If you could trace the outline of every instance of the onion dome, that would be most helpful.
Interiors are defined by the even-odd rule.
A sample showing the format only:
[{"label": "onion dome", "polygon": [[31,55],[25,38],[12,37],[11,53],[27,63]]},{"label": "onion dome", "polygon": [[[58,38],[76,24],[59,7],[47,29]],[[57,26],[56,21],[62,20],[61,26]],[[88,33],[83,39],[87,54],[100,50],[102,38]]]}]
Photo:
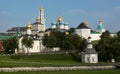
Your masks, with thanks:
[{"label": "onion dome", "polygon": [[64,25],[68,25],[68,21],[67,23],[65,20]]},{"label": "onion dome", "polygon": [[59,23],[60,25],[64,25],[64,21],[62,19]]},{"label": "onion dome", "polygon": [[27,27],[27,29],[31,29],[31,25],[30,22],[28,22]]},{"label": "onion dome", "polygon": [[57,22],[61,22],[63,20],[62,17],[58,17]]},{"label": "onion dome", "polygon": [[56,21],[54,21],[50,24],[52,25],[56,25]]},{"label": "onion dome", "polygon": [[45,10],[44,9],[41,5],[40,10],[41,11]]},{"label": "onion dome", "polygon": [[105,28],[104,27],[102,24],[102,20],[99,20],[99,25],[97,26],[97,30],[101,30]]}]

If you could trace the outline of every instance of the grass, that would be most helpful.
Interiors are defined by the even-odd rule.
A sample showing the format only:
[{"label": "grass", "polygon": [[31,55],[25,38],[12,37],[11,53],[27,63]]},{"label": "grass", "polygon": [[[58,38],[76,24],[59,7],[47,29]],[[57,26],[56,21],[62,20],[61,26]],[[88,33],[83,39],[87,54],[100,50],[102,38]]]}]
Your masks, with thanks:
[{"label": "grass", "polygon": [[39,55],[28,55],[30,56],[26,55],[19,55],[5,56],[0,56],[0,67],[8,67],[23,66],[55,66],[64,65],[62,66],[67,65],[75,65],[76,64],[77,65],[81,63],[72,59],[74,58],[70,55],[68,54],[41,54]]},{"label": "grass", "polygon": [[0,72],[0,74],[120,74],[120,70],[88,70],[86,71],[47,71],[33,72]]},{"label": "grass", "polygon": [[26,55],[18,55],[4,56],[0,56],[0,67],[34,67],[32,66],[37,67],[38,67],[42,66],[40,67],[45,66],[71,66],[75,65],[73,66],[78,65],[76,66],[81,65],[111,65],[111,63],[104,63],[90,64],[81,63],[80,61],[73,59],[73,57],[69,54],[38,54],[34,55],[28,55],[30,56]]}]

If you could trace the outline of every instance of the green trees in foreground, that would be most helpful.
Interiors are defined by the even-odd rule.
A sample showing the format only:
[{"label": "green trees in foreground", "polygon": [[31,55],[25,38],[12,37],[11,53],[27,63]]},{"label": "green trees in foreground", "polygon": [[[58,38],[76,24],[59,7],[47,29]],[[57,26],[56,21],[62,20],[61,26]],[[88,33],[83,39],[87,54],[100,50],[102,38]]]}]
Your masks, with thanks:
[{"label": "green trees in foreground", "polygon": [[109,62],[112,60],[110,59],[115,59],[116,62],[120,62],[120,46],[119,48],[120,44],[120,31],[116,33],[118,34],[117,35],[113,37],[111,37],[109,31],[104,32],[101,36],[101,38],[96,46],[96,50],[98,51],[99,59],[99,61]]},{"label": "green trees in foreground", "polygon": [[6,40],[3,41],[3,46],[5,50],[3,51],[7,54],[11,54],[15,53],[15,49],[19,48],[18,47],[18,41],[17,37],[13,37],[13,38]]},{"label": "green trees in foreground", "polygon": [[80,51],[86,47],[86,40],[80,37],[76,34],[64,32],[61,32],[56,30],[52,30],[49,35],[47,34],[44,35],[43,40],[43,45],[47,47],[48,48],[58,47],[64,50],[76,50],[76,49]]}]

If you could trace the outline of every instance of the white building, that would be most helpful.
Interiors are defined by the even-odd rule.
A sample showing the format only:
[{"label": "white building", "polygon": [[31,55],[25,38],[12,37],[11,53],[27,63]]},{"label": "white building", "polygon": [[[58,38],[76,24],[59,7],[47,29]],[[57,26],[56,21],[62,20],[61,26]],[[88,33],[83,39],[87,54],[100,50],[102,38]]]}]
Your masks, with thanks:
[{"label": "white building", "polygon": [[[79,35],[81,37],[87,39],[88,37],[92,37],[91,38],[92,41],[97,40],[99,40],[101,35],[102,35],[102,33],[106,31],[103,25],[102,24],[102,19],[101,21],[100,19],[99,24],[97,27],[96,31],[91,32],[91,30],[88,26],[88,23],[85,21],[81,22],[81,24],[76,28],[75,33]],[[111,35],[113,35],[112,33]]]},{"label": "white building", "polygon": [[87,63],[97,63],[98,61],[98,55],[95,49],[94,50],[91,42],[91,38],[89,36],[88,39],[87,48],[83,50],[85,51],[83,52],[82,53],[82,57],[81,55],[82,59],[82,62]]}]

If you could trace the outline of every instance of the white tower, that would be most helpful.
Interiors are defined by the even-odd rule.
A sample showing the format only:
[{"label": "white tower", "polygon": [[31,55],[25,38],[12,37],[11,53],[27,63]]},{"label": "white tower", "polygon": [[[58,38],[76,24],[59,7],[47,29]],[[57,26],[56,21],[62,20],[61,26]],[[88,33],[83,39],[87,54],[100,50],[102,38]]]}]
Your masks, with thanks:
[{"label": "white tower", "polygon": [[44,8],[42,7],[40,7],[39,17],[40,19],[40,24],[44,26],[43,29],[45,32],[45,23],[44,12]]},{"label": "white tower", "polygon": [[86,39],[90,36],[91,32],[91,30],[88,26],[87,22],[85,20],[84,22],[80,22],[82,23],[76,28],[75,33],[79,35],[81,37]]},{"label": "white tower", "polygon": [[31,25],[29,21],[26,28],[27,28],[27,34],[30,35],[31,33]]}]

